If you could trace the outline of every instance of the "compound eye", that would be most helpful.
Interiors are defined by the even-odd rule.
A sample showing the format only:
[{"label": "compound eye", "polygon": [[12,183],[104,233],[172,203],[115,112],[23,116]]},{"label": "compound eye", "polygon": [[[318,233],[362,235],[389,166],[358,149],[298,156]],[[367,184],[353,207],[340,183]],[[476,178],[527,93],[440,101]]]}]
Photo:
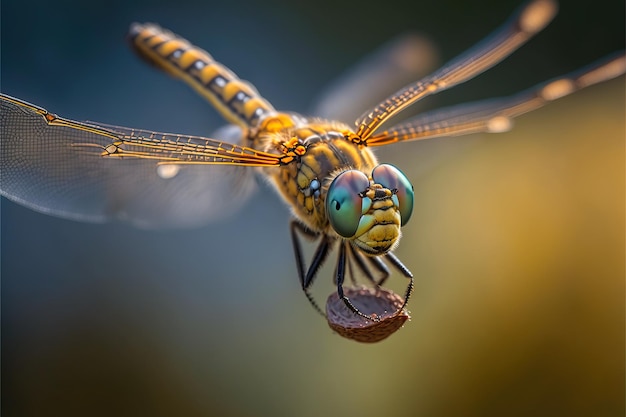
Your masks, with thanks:
[{"label": "compound eye", "polygon": [[325,206],[327,215],[331,225],[336,232],[341,236],[348,238],[354,236],[358,228],[362,212],[362,198],[360,194],[365,191],[369,187],[370,183],[366,175],[359,171],[355,170],[348,170],[340,174],[334,179],[329,188],[326,198]]},{"label": "compound eye", "polygon": [[392,165],[388,164],[382,164],[375,167],[372,173],[372,177],[375,183],[379,184],[388,189],[395,190],[398,202],[398,206],[401,217],[401,226],[406,225],[412,214],[414,203],[414,190],[412,185],[408,179],[399,169]]}]

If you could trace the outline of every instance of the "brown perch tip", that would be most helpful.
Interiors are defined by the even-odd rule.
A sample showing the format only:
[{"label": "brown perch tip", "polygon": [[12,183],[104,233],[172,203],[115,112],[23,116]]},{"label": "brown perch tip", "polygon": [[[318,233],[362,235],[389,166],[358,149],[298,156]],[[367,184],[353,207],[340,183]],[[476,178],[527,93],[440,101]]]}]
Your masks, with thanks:
[{"label": "brown perch tip", "polygon": [[335,292],[328,297],[326,307],[327,320],[330,327],[341,336],[364,343],[373,343],[383,340],[401,328],[405,322],[410,317],[406,309],[400,309],[404,301],[402,297],[387,289],[359,287],[360,288],[345,288],[344,293],[358,310],[368,315],[379,318],[379,321],[369,320],[356,314],[348,308]]}]

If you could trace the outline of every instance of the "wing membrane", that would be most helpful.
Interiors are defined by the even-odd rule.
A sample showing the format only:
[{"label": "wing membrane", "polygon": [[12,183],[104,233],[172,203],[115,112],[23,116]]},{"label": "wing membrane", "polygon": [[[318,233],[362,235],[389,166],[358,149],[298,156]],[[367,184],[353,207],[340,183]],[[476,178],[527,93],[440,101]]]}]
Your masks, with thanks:
[{"label": "wing membrane", "polygon": [[380,134],[371,136],[367,142],[368,146],[378,146],[396,142],[425,139],[446,136],[457,136],[480,132],[491,132],[496,133],[509,130],[512,126],[512,119],[543,106],[549,102],[568,95],[588,86],[611,79],[623,74],[626,70],[626,59],[623,51],[616,55],[598,62],[586,68],[545,83],[513,96],[465,104],[424,114],[417,117],[404,124],[392,128]]},{"label": "wing membrane", "polygon": [[[105,125],[98,125],[106,128],[118,135],[116,139],[106,145],[96,145],[102,148],[101,156],[107,158],[139,158],[156,160],[160,164],[238,165],[247,166],[277,166],[280,162],[278,155],[259,151],[227,142],[194,136],[163,133]],[[76,143],[71,146],[91,148],[95,145],[91,143]],[[74,123],[71,128],[81,127],[85,126]]]},{"label": "wing membrane", "polygon": [[527,5],[505,25],[480,43],[444,66],[431,75],[400,90],[379,104],[371,111],[365,113],[355,122],[357,129],[356,133],[362,140],[366,140],[385,122],[408,106],[425,97],[453,87],[474,77],[492,67],[500,62],[520,47],[550,22],[556,13],[557,9],[556,3],[551,0],[534,0]]},{"label": "wing membrane", "polygon": [[[101,222],[116,218],[144,227],[192,227],[227,215],[235,210],[253,190],[255,185],[250,166],[273,166],[278,164],[278,156],[231,143],[198,137],[158,133],[119,127],[76,122],[53,115],[43,109],[5,95],[0,95],[0,166],[1,170],[0,191],[6,197],[41,212],[82,221]],[[229,137],[231,142],[242,137],[239,129]],[[214,165],[232,165],[227,168]]]}]

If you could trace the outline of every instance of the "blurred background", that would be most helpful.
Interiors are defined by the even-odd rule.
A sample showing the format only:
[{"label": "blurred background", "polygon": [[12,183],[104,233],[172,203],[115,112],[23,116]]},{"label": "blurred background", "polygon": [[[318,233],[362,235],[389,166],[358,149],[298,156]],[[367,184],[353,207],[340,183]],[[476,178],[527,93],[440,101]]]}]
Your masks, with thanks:
[{"label": "blurred background", "polygon": [[[2,414],[8,416],[131,416],[144,415],[297,416],[519,415],[616,416],[624,414],[624,78],[585,90],[519,119],[513,132],[390,146],[377,152],[381,160],[399,165],[414,182],[417,204],[397,254],[416,275],[416,288],[409,306],[413,318],[397,334],[376,345],[359,344],[336,336],[309,306],[299,287],[288,231],[289,212],[265,185],[244,209],[218,223],[183,231],[143,231],[121,224],[85,224],[44,216],[2,199]],[[207,135],[223,123],[214,110],[185,86],[142,64],[127,47],[123,38],[131,21],[155,21],[201,46],[256,87],[276,108],[306,113],[324,87],[372,50],[401,34],[414,30],[432,40],[443,63],[499,26],[521,2],[508,0],[368,1],[159,1],[2,1],[1,91],[34,103],[66,117],[162,131]],[[624,2],[620,0],[576,1],[564,1],[555,22],[502,65],[469,83],[427,100],[426,108],[511,93],[582,66],[624,47]],[[332,290],[330,267],[316,280],[315,293],[322,302]],[[400,292],[406,282],[393,276],[390,286]]]}]

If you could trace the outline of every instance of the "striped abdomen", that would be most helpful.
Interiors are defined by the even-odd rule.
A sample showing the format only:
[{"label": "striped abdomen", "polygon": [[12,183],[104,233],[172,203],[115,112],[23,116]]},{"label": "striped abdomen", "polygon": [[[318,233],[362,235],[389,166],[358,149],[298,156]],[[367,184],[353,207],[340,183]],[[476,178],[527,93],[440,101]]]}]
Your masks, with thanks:
[{"label": "striped abdomen", "polygon": [[257,90],[249,83],[240,79],[230,70],[216,61],[206,51],[194,46],[184,39],[153,24],[142,24],[136,23],[131,26],[129,34],[130,43],[138,54],[152,64],[174,76],[183,80],[209,101],[222,115],[227,120],[244,128],[254,127],[261,118],[275,111],[272,105],[260,96]]}]

